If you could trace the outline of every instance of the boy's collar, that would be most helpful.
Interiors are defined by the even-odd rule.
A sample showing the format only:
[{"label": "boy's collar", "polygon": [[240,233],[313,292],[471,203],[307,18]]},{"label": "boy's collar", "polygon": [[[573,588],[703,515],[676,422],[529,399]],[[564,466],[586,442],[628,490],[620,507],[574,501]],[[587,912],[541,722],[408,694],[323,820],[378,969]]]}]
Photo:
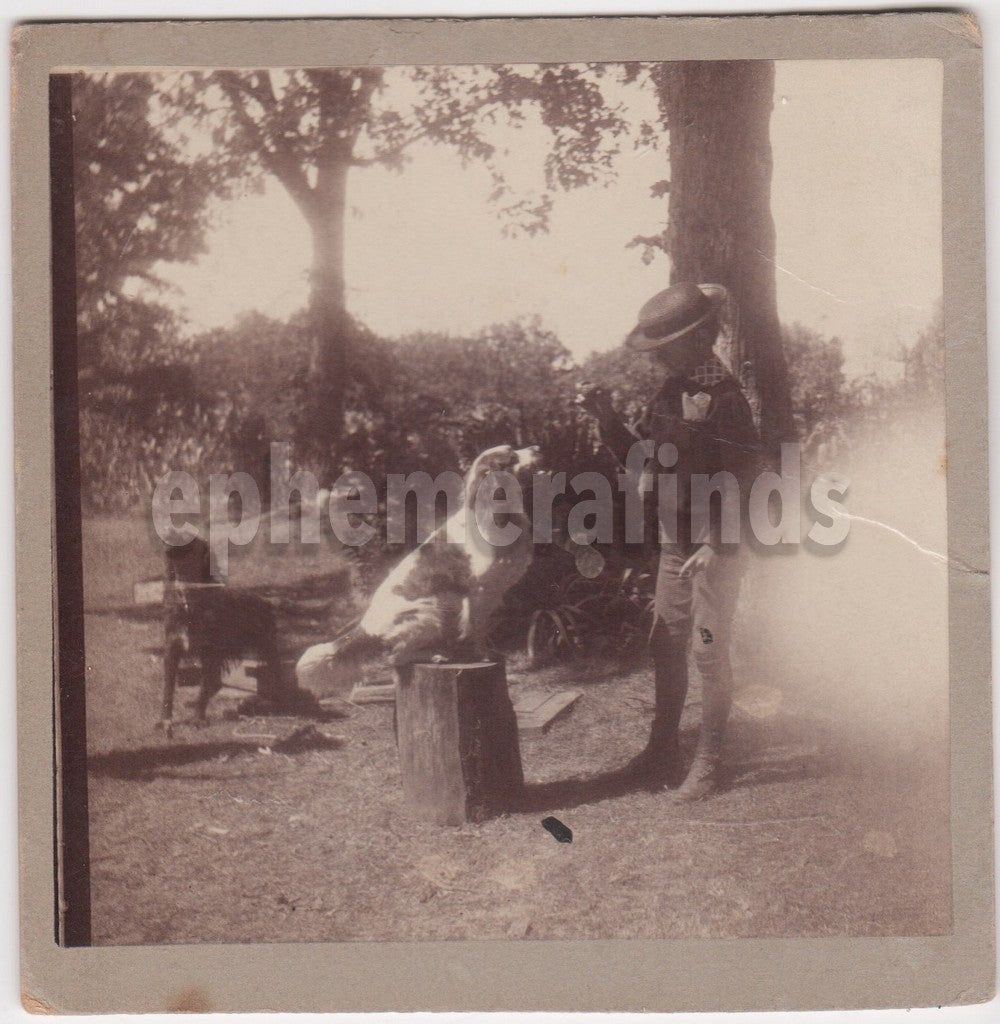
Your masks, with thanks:
[{"label": "boy's collar", "polygon": [[701,388],[716,386],[724,380],[732,376],[729,369],[713,351],[707,358],[688,373],[669,377],[666,386],[671,389],[679,385],[695,385]]},{"label": "boy's collar", "polygon": [[693,370],[688,376],[689,380],[703,387],[711,387],[718,384],[730,376],[729,370],[713,351],[707,359]]}]

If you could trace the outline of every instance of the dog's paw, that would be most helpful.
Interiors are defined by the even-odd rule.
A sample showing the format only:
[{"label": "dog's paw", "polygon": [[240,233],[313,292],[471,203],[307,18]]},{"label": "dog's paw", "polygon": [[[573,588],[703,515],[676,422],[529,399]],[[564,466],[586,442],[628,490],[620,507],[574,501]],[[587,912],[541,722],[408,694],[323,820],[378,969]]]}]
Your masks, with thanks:
[{"label": "dog's paw", "polygon": [[441,654],[435,654],[430,657],[430,662],[434,664],[440,664],[447,663],[449,659],[445,655]]},{"label": "dog's paw", "polygon": [[158,731],[163,731],[168,739],[173,737],[173,719],[158,719],[153,727]]}]

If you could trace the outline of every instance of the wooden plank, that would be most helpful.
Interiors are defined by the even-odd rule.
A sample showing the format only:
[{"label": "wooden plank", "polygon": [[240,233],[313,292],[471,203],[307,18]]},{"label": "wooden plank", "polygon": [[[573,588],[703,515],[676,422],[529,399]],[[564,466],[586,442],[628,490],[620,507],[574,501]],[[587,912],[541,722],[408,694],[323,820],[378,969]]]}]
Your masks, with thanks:
[{"label": "wooden plank", "polygon": [[238,694],[242,696],[257,693],[257,684],[256,679],[250,672],[249,667],[256,663],[245,660],[233,666],[223,677],[223,694],[227,689],[233,692],[229,695]]},{"label": "wooden plank", "polygon": [[514,703],[519,732],[526,734],[544,734],[555,721],[569,713],[582,694],[580,690],[566,690],[551,692],[529,690],[519,695]]},{"label": "wooden plank", "polygon": [[535,712],[544,704],[548,701],[552,694],[552,691],[532,689],[523,691],[514,698],[514,703],[515,711],[521,714],[529,714]]},{"label": "wooden plank", "polygon": [[241,686],[236,686],[224,684],[216,696],[223,698],[236,699],[245,699],[246,697],[255,695],[255,691],[247,689]]},{"label": "wooden plank", "polygon": [[394,682],[384,684],[371,684],[367,685],[357,684],[353,687],[349,698],[352,703],[361,704],[394,704],[396,697],[396,686]]},{"label": "wooden plank", "polygon": [[[161,578],[152,578],[133,583],[133,603],[137,605],[147,605],[160,604],[164,603],[165,581]],[[199,583],[186,582],[182,583],[178,582],[173,584],[178,590],[192,590],[221,589],[225,585],[219,582]]]},{"label": "wooden plank", "polygon": [[133,583],[133,604],[140,606],[162,604],[164,595],[164,579],[150,579]]}]

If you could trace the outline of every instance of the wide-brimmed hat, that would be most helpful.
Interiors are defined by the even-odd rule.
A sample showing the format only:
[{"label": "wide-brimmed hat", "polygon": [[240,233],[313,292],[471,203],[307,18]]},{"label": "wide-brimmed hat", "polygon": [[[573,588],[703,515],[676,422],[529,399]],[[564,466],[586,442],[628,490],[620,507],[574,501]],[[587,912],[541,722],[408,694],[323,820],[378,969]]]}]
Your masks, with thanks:
[{"label": "wide-brimmed hat", "polygon": [[674,285],[656,294],[641,307],[638,316],[638,323],[625,339],[625,345],[636,351],[648,351],[662,347],[687,335],[718,313],[728,296],[727,290],[721,285],[684,282]]}]

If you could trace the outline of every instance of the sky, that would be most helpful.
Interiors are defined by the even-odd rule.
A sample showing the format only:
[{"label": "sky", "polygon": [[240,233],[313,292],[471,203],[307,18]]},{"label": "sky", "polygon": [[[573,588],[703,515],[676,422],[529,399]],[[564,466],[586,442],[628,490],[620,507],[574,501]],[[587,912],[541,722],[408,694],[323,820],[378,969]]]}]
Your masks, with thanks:
[{"label": "sky", "polygon": [[[773,153],[772,208],[777,235],[776,272],[780,318],[842,339],[849,374],[898,374],[895,354],[927,324],[941,295],[941,66],[939,60],[778,61],[771,131]],[[652,198],[648,186],[670,174],[664,149],[626,150],[611,184],[558,195],[547,234],[506,239],[485,200],[492,185],[483,167],[464,168],[447,148],[428,144],[414,154],[402,175],[376,168],[351,171],[346,249],[348,310],[381,335],[394,336],[418,330],[469,332],[512,318],[537,315],[577,357],[619,345],[644,300],[669,282],[669,261],[663,253],[644,266],[638,249],[626,247],[631,237],[658,232],[666,221],[668,200]],[[250,194],[219,204],[206,253],[194,264],[161,265],[160,272],[176,288],[171,297],[194,331],[226,325],[251,308],[282,319],[306,304],[310,241],[304,220],[278,183],[271,181],[262,195]],[[508,134],[510,172],[526,188],[540,186],[541,137],[530,130]],[[657,116],[650,93],[631,89],[620,96],[634,119]]]}]

